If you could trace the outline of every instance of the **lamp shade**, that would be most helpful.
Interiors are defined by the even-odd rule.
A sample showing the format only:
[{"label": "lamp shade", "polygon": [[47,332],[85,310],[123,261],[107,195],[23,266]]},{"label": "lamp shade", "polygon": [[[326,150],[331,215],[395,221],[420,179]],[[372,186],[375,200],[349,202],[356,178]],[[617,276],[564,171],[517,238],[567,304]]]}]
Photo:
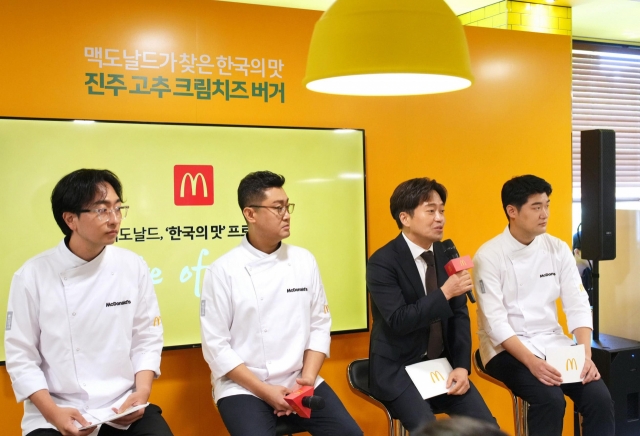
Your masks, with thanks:
[{"label": "lamp shade", "polygon": [[303,82],[309,90],[326,93],[349,95],[405,95],[439,93],[463,89],[471,85],[473,78],[471,73],[468,49],[463,28],[459,19],[443,0],[336,0],[315,25],[308,56],[306,75]]}]

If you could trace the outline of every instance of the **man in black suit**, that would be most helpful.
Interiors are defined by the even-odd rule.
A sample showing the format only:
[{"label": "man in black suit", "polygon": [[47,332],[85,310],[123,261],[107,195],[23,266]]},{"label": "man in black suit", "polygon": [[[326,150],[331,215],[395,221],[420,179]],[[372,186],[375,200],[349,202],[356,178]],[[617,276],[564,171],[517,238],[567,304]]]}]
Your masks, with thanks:
[{"label": "man in black suit", "polygon": [[[394,191],[390,200],[391,213],[401,231],[400,235],[375,252],[369,260],[367,267],[367,287],[371,296],[373,321],[370,348],[370,388],[373,395],[382,400],[394,416],[399,418],[405,428],[412,432],[435,418],[433,410],[453,415],[464,415],[498,425],[477,390],[469,380],[471,352],[470,322],[464,293],[472,288],[471,276],[466,270],[448,277],[444,269],[447,260],[441,242],[445,222],[444,209],[447,192],[443,185],[427,178],[418,178],[403,182]],[[447,381],[448,393],[424,401],[404,367],[428,359],[446,357],[453,369]]]}]

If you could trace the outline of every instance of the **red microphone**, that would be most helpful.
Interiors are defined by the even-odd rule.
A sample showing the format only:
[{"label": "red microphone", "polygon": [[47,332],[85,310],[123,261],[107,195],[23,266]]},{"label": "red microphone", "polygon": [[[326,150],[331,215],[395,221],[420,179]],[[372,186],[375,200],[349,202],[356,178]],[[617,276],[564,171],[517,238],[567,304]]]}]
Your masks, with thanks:
[{"label": "red microphone", "polygon": [[314,396],[314,386],[303,386],[284,397],[285,400],[300,417],[305,418],[310,418],[311,414],[311,410],[319,410],[325,408],[325,402],[323,398],[318,396]]},{"label": "red microphone", "polygon": [[[445,266],[445,270],[449,276],[453,275],[461,271],[473,268],[473,262],[469,256],[460,257],[458,252],[453,242],[449,239],[442,241],[446,256],[451,259]],[[476,303],[476,300],[471,289],[465,293],[471,303]]]}]

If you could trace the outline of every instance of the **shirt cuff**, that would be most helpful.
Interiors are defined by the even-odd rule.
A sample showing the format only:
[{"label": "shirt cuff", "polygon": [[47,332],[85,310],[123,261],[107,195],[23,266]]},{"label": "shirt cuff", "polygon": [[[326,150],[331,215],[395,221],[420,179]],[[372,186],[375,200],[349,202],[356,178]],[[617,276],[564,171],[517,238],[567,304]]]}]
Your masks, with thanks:
[{"label": "shirt cuff", "polygon": [[569,332],[573,332],[576,328],[585,327],[589,328],[593,330],[593,326],[591,314],[589,313],[587,314],[574,316],[570,318],[568,317],[567,321],[567,325]]},{"label": "shirt cuff", "polygon": [[245,362],[231,349],[227,350],[222,352],[211,362],[210,367],[212,373],[215,378],[219,378],[226,375],[229,372],[238,366]]},{"label": "shirt cuff", "polygon": [[512,327],[508,323],[504,323],[497,326],[491,330],[488,334],[492,344],[495,347],[501,344],[506,340],[511,337],[516,335],[516,334]]},{"label": "shirt cuff", "polygon": [[40,390],[48,390],[48,385],[45,377],[43,373],[39,371],[37,371],[23,375],[12,382],[12,385],[17,402],[21,402],[27,399],[34,393]]},{"label": "shirt cuff", "polygon": [[161,358],[160,354],[154,353],[141,353],[143,354],[132,355],[132,365],[134,372],[134,374],[144,370],[149,370],[155,372],[155,378],[157,378],[161,375],[160,368],[160,364]]},{"label": "shirt cuff", "polygon": [[330,357],[330,348],[331,338],[330,334],[317,332],[315,334],[312,332],[309,338],[309,344],[307,348],[314,351],[320,352],[325,354],[327,358]]}]

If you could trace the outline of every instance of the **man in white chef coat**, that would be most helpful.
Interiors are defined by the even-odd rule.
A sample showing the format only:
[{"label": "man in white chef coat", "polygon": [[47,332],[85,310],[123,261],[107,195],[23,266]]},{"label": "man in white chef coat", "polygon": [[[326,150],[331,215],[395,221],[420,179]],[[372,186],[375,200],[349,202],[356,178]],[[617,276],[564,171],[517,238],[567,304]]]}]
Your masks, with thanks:
[{"label": "man in white chef coat", "polygon": [[157,406],[151,405],[104,425],[80,431],[81,426],[97,423],[134,406],[147,404],[153,380],[160,374],[160,361],[163,342],[163,333],[157,301],[147,266],[137,254],[114,246],[122,218],[126,217],[128,206],[122,205],[122,186],[116,175],[107,170],[81,169],[68,174],[57,183],[51,197],[54,218],[65,236],[57,246],[27,261],[14,275],[10,291],[5,333],[6,365],[17,400],[24,401],[22,436],[88,435],[111,436],[172,435]]},{"label": "man in white chef coat", "polygon": [[[282,187],[286,178],[268,171],[253,172],[242,179],[238,188],[238,202],[248,226],[248,232],[241,244],[218,259],[206,271],[202,287],[200,312],[203,354],[211,370],[214,399],[225,425],[232,436],[274,436],[277,417],[291,421],[316,436],[321,435],[362,436],[362,432],[331,388],[318,374],[325,358],[329,356],[331,319],[328,304],[316,262],[312,254],[305,249],[281,243],[290,235],[290,215],[295,208]],[[325,409],[312,411],[310,420],[295,415],[283,397],[299,386],[315,386],[315,395],[325,398]]]},{"label": "man in white chef coat", "polygon": [[[507,181],[502,188],[502,204],[509,223],[503,232],[483,245],[476,254],[474,260],[474,277],[478,300],[478,315],[481,358],[488,373],[502,382],[517,395],[529,403],[528,422],[529,436],[561,436],[565,409],[565,394],[571,398],[583,416],[583,436],[614,436],[614,411],[610,394],[591,358],[591,342],[592,320],[587,294],[583,286],[570,249],[566,243],[545,233],[549,217],[551,185],[541,178],[531,175],[523,175]],[[585,348],[586,360],[581,376],[583,382],[562,384],[561,374],[545,361],[547,348],[573,345],[558,322],[556,303],[557,298],[561,299],[569,330]]]}]

